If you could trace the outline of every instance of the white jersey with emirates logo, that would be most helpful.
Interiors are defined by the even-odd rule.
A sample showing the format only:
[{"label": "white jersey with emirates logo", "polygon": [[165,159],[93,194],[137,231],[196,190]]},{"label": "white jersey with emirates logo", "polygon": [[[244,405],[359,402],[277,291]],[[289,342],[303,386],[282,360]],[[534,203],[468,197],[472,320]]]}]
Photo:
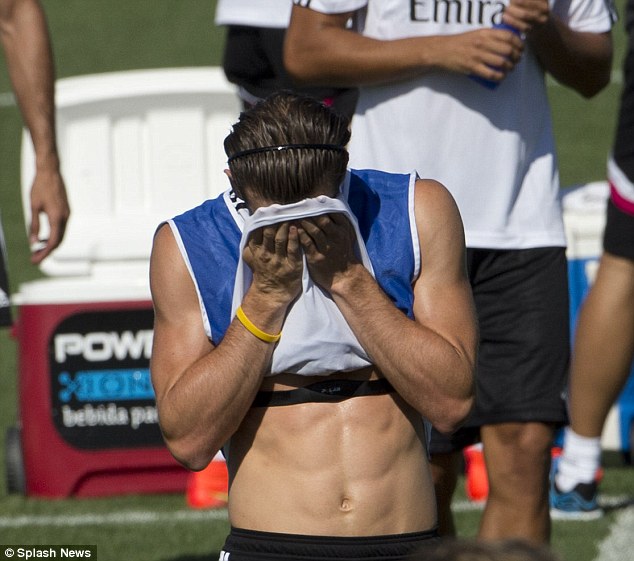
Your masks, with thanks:
[{"label": "white jersey with emirates logo", "polygon": [[[497,249],[566,246],[559,195],[559,181],[551,119],[543,70],[528,45],[521,61],[496,90],[489,89],[466,76],[447,72],[432,72],[413,80],[362,88],[352,127],[351,166],[358,169],[373,168],[393,172],[417,170],[420,176],[441,181],[455,197],[464,221],[468,246]],[[506,3],[498,1],[470,0],[294,0],[299,4],[324,13],[340,13],[357,10],[357,30],[367,36],[381,40],[461,33],[499,23]],[[576,31],[607,32],[612,26],[612,12],[603,0],[551,0],[551,11]]]}]

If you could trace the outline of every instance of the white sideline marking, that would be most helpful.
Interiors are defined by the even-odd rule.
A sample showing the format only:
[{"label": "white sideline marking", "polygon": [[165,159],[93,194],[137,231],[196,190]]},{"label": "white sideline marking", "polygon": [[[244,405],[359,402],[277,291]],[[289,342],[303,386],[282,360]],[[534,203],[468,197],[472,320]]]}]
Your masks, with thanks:
[{"label": "white sideline marking", "polygon": [[628,508],[617,515],[616,519],[611,525],[609,534],[606,537],[598,546],[598,554],[595,561],[623,561],[631,558],[633,547],[632,536],[634,525],[634,509]]},{"label": "white sideline marking", "polygon": [[[96,514],[56,515],[31,515],[9,516],[0,517],[0,528],[44,527],[68,527],[114,525],[149,524],[181,522],[191,522],[211,520],[228,520],[227,509],[212,509],[210,510],[181,510],[170,512],[144,511],[125,511],[116,513]],[[453,504],[454,511],[463,511],[479,510],[483,508],[483,504],[466,501],[459,501]]]},{"label": "white sideline marking", "polygon": [[11,92],[2,92],[0,95],[0,108],[8,107],[12,107],[16,105],[16,100],[14,94]]},{"label": "white sideline marking", "polygon": [[485,501],[479,501],[461,500],[459,501],[453,501],[451,507],[453,512],[463,512],[483,510],[485,505]]},{"label": "white sideline marking", "polygon": [[125,511],[116,513],[98,514],[56,515],[25,515],[9,517],[0,517],[0,528],[16,528],[41,526],[54,527],[68,527],[114,525],[147,524],[202,521],[211,520],[227,520],[227,509],[213,509],[211,510],[181,510],[169,512],[145,511]]},{"label": "white sideline marking", "polygon": [[[227,509],[214,509],[204,510],[182,509],[175,511],[126,511],[102,514],[50,515],[32,515],[4,516],[0,517],[0,528],[45,527],[72,527],[87,526],[147,524],[206,521],[215,520],[228,520]],[[615,522],[615,532],[619,531],[626,535],[626,528],[630,535],[634,524],[634,508],[629,507],[620,514]],[[463,500],[452,503],[452,511],[457,512],[477,511],[484,509],[484,503]],[[600,505],[605,506],[622,504],[632,497],[620,496],[604,496],[600,497]],[[622,561],[627,557],[614,557],[599,558],[595,561]],[[629,538],[629,534],[620,539],[625,543]],[[606,541],[614,539],[611,535]],[[632,545],[630,541],[629,546],[631,551]],[[608,547],[614,545],[610,543]]]}]

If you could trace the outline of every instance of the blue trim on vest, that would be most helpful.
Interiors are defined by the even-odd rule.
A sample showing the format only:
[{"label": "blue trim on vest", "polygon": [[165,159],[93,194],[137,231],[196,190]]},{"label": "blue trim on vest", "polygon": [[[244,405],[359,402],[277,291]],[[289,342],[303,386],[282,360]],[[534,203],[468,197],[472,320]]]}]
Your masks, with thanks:
[{"label": "blue trim on vest", "polygon": [[215,199],[210,200],[174,218],[174,222],[177,227],[188,257],[210,324],[212,342],[219,344],[231,321],[231,307],[235,275],[238,264],[238,250],[241,238],[241,232],[225,203],[223,194]]},{"label": "blue trim on vest", "polygon": [[414,280],[415,263],[409,216],[409,203],[411,174],[394,174],[373,170],[352,170],[348,198],[348,203],[357,219],[362,237],[364,241],[374,269],[377,282],[395,305],[409,317],[413,319],[413,293],[412,284]]},{"label": "blue trim on vest", "polygon": [[[348,203],[359,224],[359,228],[373,266],[377,282],[395,305],[411,318],[413,314],[413,292],[412,287],[415,263],[409,218],[409,191],[411,174],[391,174],[374,170],[351,170]],[[231,321],[231,305],[241,232],[225,202],[225,198],[221,195],[174,218],[185,249],[210,322],[212,340],[216,345],[221,341]]]}]

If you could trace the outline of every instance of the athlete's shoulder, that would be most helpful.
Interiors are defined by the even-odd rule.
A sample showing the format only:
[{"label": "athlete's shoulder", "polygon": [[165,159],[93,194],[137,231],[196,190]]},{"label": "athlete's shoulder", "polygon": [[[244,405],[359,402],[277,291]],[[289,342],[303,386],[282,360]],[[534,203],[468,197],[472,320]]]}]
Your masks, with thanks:
[{"label": "athlete's shoulder", "polygon": [[418,227],[429,231],[429,228],[452,229],[464,238],[462,219],[456,201],[448,189],[438,180],[418,178],[415,183],[414,202],[414,210]]},{"label": "athlete's shoulder", "polygon": [[373,169],[351,169],[349,175],[350,192],[366,190],[377,192],[388,192],[392,194],[399,192],[407,191],[412,187],[416,177],[415,172],[407,173],[395,173]]}]

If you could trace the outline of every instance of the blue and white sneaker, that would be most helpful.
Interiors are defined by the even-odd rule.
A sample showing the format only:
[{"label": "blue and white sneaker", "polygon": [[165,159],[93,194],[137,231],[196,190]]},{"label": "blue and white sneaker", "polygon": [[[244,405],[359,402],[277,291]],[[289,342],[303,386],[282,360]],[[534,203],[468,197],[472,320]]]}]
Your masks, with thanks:
[{"label": "blue and white sneaker", "polygon": [[551,518],[557,520],[595,520],[602,517],[604,513],[600,507],[597,500],[598,492],[598,485],[597,481],[577,484],[571,491],[563,492],[558,489],[555,481],[556,467],[558,462],[554,461],[550,476],[550,510]]}]

